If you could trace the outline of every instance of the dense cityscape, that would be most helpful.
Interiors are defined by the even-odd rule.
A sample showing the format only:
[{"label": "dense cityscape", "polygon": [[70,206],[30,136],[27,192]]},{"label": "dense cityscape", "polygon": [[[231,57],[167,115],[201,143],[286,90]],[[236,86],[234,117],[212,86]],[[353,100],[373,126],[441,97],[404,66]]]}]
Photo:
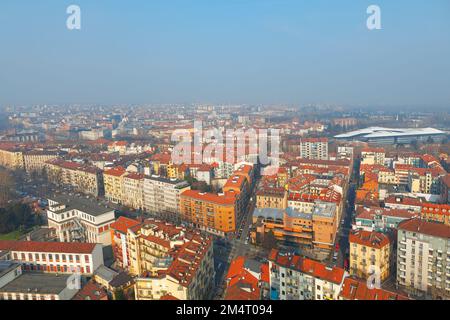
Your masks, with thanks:
[{"label": "dense cityscape", "polygon": [[[193,105],[112,106],[57,106],[9,107],[4,109],[0,144],[1,186],[0,240],[0,298],[6,300],[368,300],[450,299],[450,143],[449,138],[450,114],[420,112],[375,112],[325,106]],[[193,161],[199,149],[191,148],[185,162],[174,161],[178,142],[173,139],[174,130],[185,130],[190,144],[197,133],[193,121],[201,122],[203,131],[218,127],[219,131],[279,129],[279,145],[275,167],[275,149],[268,152],[269,163],[261,163],[261,148],[254,152],[251,137],[237,135],[232,144],[214,143],[214,151],[206,156],[207,142],[200,143],[201,163]]]},{"label": "dense cityscape", "polygon": [[450,291],[450,1],[366,0],[170,0],[93,1],[89,0],[2,1],[0,7],[0,273],[0,313],[3,318],[43,316],[60,320],[64,317],[114,319],[119,317],[234,318],[261,319],[303,317],[327,318],[363,316],[387,317],[397,307],[401,318],[418,316],[423,304],[445,318]]}]

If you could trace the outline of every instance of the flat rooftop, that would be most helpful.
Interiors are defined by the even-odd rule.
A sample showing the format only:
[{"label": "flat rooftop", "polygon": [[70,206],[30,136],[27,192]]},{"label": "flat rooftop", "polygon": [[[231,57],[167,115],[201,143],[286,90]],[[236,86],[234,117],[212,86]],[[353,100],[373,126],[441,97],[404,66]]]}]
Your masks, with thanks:
[{"label": "flat rooftop", "polygon": [[65,204],[66,208],[61,210],[51,211],[57,214],[62,213],[75,209],[86,213],[93,216],[98,216],[113,211],[113,209],[105,206],[101,206],[97,201],[90,199],[85,198],[66,195],[58,195],[47,199],[56,202],[60,204]]},{"label": "flat rooftop", "polygon": [[62,291],[67,287],[67,281],[71,275],[60,275],[40,273],[24,273],[18,277],[1,288],[0,287],[0,292],[23,293],[48,294],[58,294]]},{"label": "flat rooftop", "polygon": [[336,212],[337,207],[335,203],[325,202],[316,202],[313,209],[313,214],[314,216],[333,217]]},{"label": "flat rooftop", "polygon": [[182,180],[170,179],[159,176],[153,175],[151,176],[146,174],[145,179],[150,180],[156,181],[164,183],[171,184],[178,187],[179,188],[183,188],[190,185],[189,184],[189,183],[185,181]]},{"label": "flat rooftop", "polygon": [[285,211],[286,213],[289,217],[295,218],[310,219],[312,218],[312,214],[304,213],[298,211],[290,207],[289,207],[285,209],[263,208],[256,208],[254,211],[253,216],[256,217],[271,218],[274,220],[278,219],[283,220],[284,215]]}]

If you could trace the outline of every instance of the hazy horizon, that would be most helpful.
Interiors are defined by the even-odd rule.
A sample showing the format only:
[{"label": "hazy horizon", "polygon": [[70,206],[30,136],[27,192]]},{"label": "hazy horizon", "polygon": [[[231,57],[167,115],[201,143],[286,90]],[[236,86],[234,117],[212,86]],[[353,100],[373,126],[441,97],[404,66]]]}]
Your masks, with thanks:
[{"label": "hazy horizon", "polygon": [[[3,49],[0,53],[0,106],[20,105],[85,104],[115,105],[180,103],[245,104],[332,105],[359,108],[444,110],[450,106],[450,3],[446,0],[383,1],[349,0],[340,1],[250,0],[207,1],[203,0],[186,1],[176,0],[170,2],[161,0],[116,2],[108,1],[53,1],[5,0],[0,11],[0,37]],[[66,7],[75,3],[81,7],[81,30],[69,31],[66,27]],[[381,8],[382,30],[369,31],[366,26],[367,6],[377,4]]]}]

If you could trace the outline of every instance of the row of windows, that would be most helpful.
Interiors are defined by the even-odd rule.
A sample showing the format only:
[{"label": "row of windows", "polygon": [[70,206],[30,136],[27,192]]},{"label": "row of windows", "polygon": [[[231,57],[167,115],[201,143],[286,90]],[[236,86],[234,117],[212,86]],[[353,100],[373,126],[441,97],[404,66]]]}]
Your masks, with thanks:
[{"label": "row of windows", "polygon": [[[60,260],[63,262],[73,262],[80,263],[82,255],[76,254],[51,254],[27,253],[29,254],[24,253],[20,253],[14,252],[13,255],[14,260],[21,261],[48,261],[53,262],[51,261],[59,262]],[[84,262],[89,263],[90,259],[89,255],[84,255]]]},{"label": "row of windows", "polygon": [[91,270],[89,266],[83,267],[73,266],[45,264],[37,265],[30,264],[26,264],[22,267],[27,271],[32,271],[49,272],[53,272],[58,273],[56,272],[65,273],[80,273],[84,274],[85,273],[90,274]]}]

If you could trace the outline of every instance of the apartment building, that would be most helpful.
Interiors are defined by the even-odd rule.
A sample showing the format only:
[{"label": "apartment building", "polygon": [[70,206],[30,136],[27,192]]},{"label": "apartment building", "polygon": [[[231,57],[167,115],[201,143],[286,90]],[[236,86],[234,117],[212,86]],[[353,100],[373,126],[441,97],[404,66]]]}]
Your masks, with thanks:
[{"label": "apartment building", "polygon": [[315,248],[320,249],[331,250],[334,246],[336,238],[336,234],[338,227],[338,213],[336,204],[327,202],[317,201],[312,213],[312,217],[313,231],[314,235],[313,244]]},{"label": "apartment building", "polygon": [[413,193],[439,194],[441,190],[440,183],[440,175],[438,171],[434,169],[420,168],[413,168],[409,170],[408,181],[408,189]]},{"label": "apartment building", "polygon": [[237,213],[238,218],[244,214],[247,207],[250,195],[250,186],[248,178],[244,175],[234,174],[229,178],[225,184],[222,189],[225,194],[235,194],[236,199]]},{"label": "apartment building", "polygon": [[103,175],[101,170],[96,167],[81,164],[74,162],[66,161],[59,159],[54,159],[46,162],[46,168],[48,179],[52,182],[58,185],[63,185],[70,186],[79,192],[92,195],[97,197],[104,194],[103,185]]},{"label": "apartment building", "polygon": [[119,166],[108,170],[104,171],[103,175],[105,196],[107,200],[117,204],[121,204],[123,200],[124,196],[124,191],[123,178],[127,173],[124,168]]},{"label": "apartment building", "polygon": [[136,300],[158,300],[168,294],[180,300],[198,300],[210,298],[214,283],[215,274],[213,256],[213,245],[212,238],[203,236],[197,232],[153,219],[148,219],[138,225],[133,225],[127,229],[127,242],[122,244],[127,250],[129,261],[128,268],[131,273],[138,276],[135,280],[135,292]]},{"label": "apartment building", "polygon": [[277,250],[272,250],[269,256],[269,261],[271,300],[338,300],[344,280],[347,275],[344,269],[336,267],[329,267],[319,262],[301,256],[288,253],[282,253]]},{"label": "apartment building", "polygon": [[382,148],[366,148],[361,151],[361,164],[365,164],[374,165],[372,164],[384,165],[385,159],[385,150]]},{"label": "apartment building", "polygon": [[277,187],[264,187],[257,191],[256,196],[256,206],[259,208],[264,208],[283,209],[287,208],[287,201],[288,193],[285,188]]},{"label": "apartment building", "polygon": [[48,226],[55,229],[56,234],[61,242],[77,242],[100,243],[106,246],[111,244],[110,230],[110,226],[115,220],[115,215],[114,210],[100,205],[96,202],[88,199],[78,197],[66,196],[58,196],[48,199],[49,206],[47,212]]},{"label": "apartment building", "polygon": [[21,149],[9,144],[4,144],[0,146],[0,166],[2,166],[6,168],[14,170],[19,169],[24,169],[24,162],[23,153]]},{"label": "apartment building", "polygon": [[448,174],[446,175],[441,177],[441,198],[443,203],[450,204],[450,174]]},{"label": "apartment building", "polygon": [[300,157],[305,159],[328,160],[328,138],[302,138],[300,142]]},{"label": "apartment building", "polygon": [[123,200],[122,202],[124,205],[137,210],[144,208],[144,175],[137,173],[127,173],[123,178]]},{"label": "apartment building", "polygon": [[167,215],[171,217],[178,217],[180,213],[180,195],[184,192],[191,189],[187,181],[171,180],[157,176],[145,176],[143,189],[144,195],[144,209],[148,212],[158,215]]},{"label": "apartment building", "polygon": [[434,222],[429,222],[419,219],[413,219],[400,223],[398,230],[397,257],[397,282],[400,287],[411,294],[421,296],[425,295],[430,296],[434,299],[450,299],[450,226]]},{"label": "apartment building", "polygon": [[59,153],[55,151],[46,151],[34,150],[32,151],[24,152],[23,156],[24,162],[24,168],[27,173],[37,172],[38,173],[42,173],[44,170],[47,161],[57,159],[59,155]]},{"label": "apartment building", "polygon": [[379,276],[379,281],[384,281],[389,277],[392,264],[392,243],[388,235],[377,232],[371,232],[363,230],[356,230],[349,234],[350,252],[350,274],[362,279],[367,279],[372,275]]},{"label": "apartment building", "polygon": [[121,270],[130,270],[131,264],[131,252],[129,251],[128,238],[127,240],[128,233],[128,229],[137,228],[143,222],[136,220],[132,219],[122,216],[120,216],[115,222],[111,224],[110,228],[111,236],[111,243],[113,252],[115,259],[115,267]]},{"label": "apartment building", "polygon": [[79,273],[85,275],[92,275],[97,268],[104,263],[103,256],[102,245],[91,243],[75,243],[53,242],[14,241],[6,240],[0,240],[0,253],[6,252],[9,260],[21,264],[23,271],[29,271],[47,273],[58,273],[66,274]]},{"label": "apartment building", "polygon": [[225,193],[220,194],[204,193],[200,191],[192,190],[185,190],[180,196],[180,211],[182,219],[191,223],[196,227],[211,233],[223,236],[236,231],[237,211],[238,213],[237,203],[235,194]]}]

